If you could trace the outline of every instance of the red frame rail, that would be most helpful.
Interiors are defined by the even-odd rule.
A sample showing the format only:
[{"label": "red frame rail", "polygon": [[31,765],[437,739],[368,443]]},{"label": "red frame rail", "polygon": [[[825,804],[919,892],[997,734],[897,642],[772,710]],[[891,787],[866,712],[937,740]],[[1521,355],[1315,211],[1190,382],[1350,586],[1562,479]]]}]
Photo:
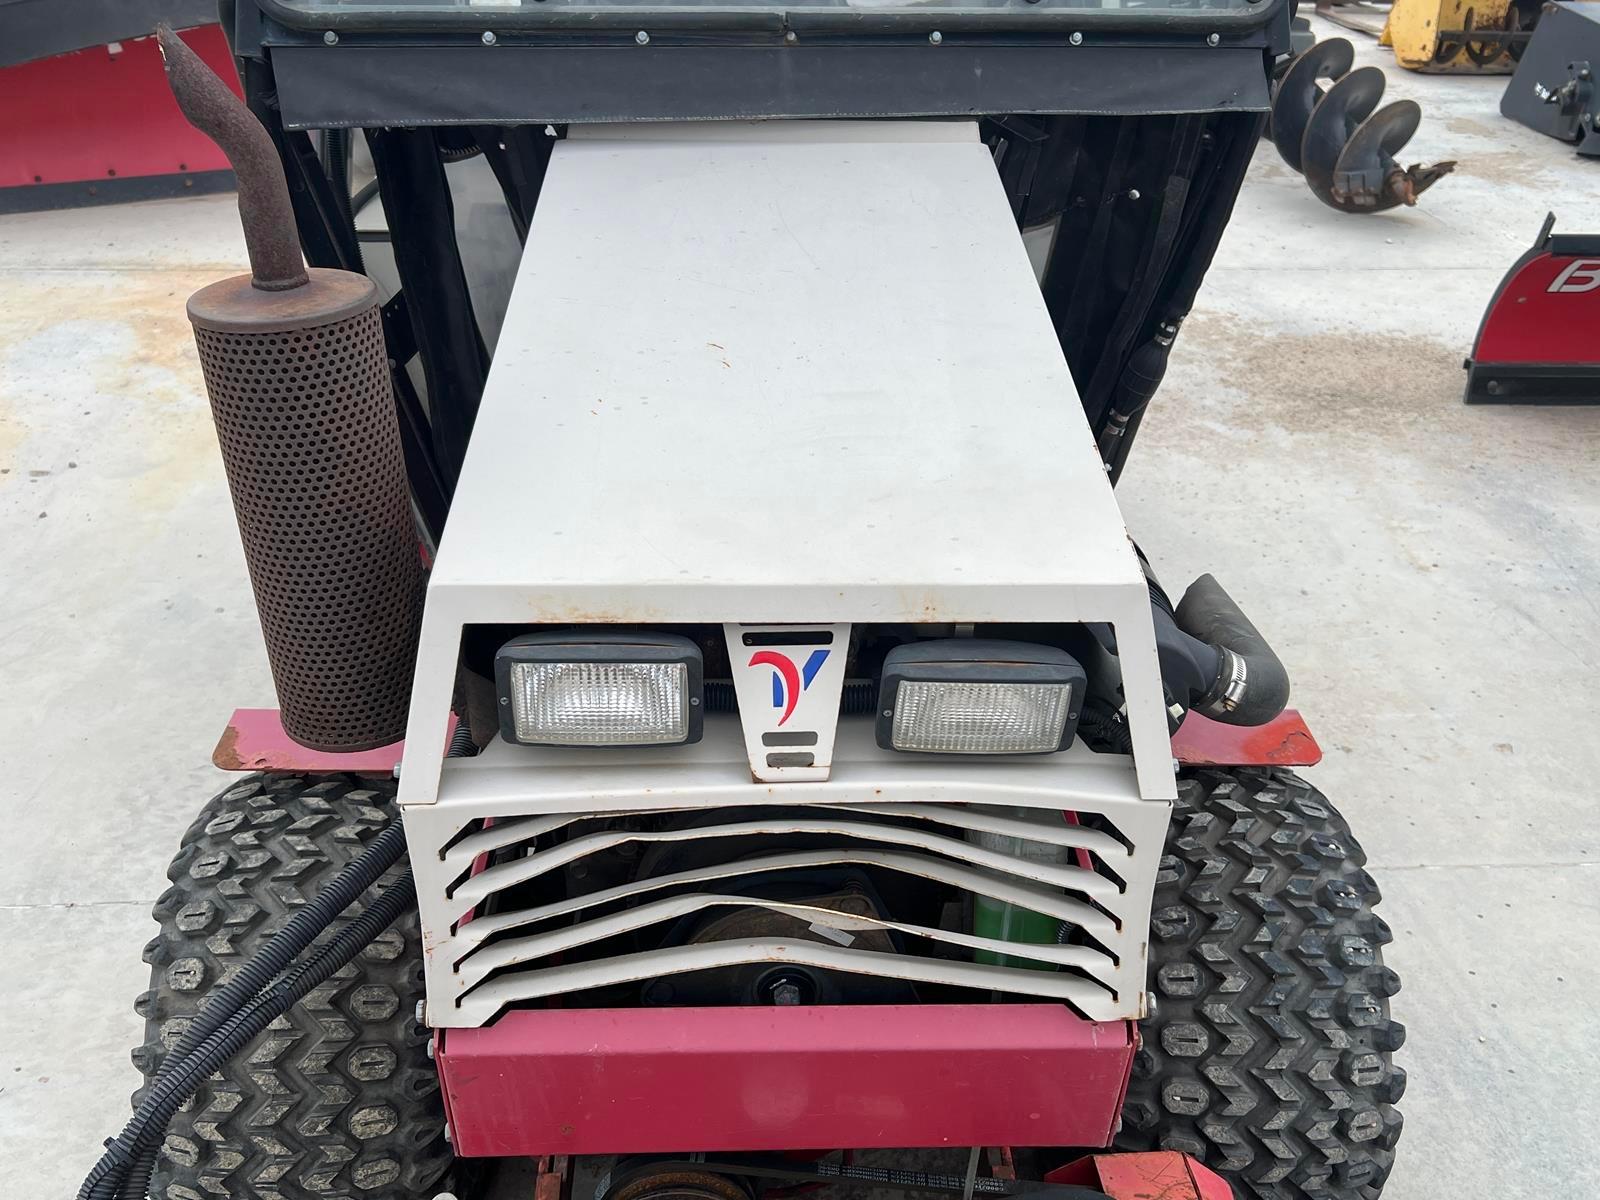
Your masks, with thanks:
[{"label": "red frame rail", "polygon": [[[239,709],[234,712],[213,753],[213,763],[223,770],[283,772],[347,772],[388,775],[401,757],[403,742],[355,754],[338,754],[315,751],[295,743],[283,730],[277,709]],[[1289,709],[1264,726],[1247,728],[1224,725],[1191,712],[1172,739],[1173,756],[1185,766],[1310,766],[1320,762],[1323,752],[1298,711]]]}]

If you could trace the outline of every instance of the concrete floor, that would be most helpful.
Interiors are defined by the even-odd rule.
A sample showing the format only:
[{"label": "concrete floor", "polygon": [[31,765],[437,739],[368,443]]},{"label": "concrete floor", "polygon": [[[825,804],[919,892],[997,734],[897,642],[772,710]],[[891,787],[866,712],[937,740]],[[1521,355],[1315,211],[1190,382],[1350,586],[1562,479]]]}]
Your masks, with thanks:
[{"label": "concrete floor", "polygon": [[[1468,1200],[1593,1191],[1600,1177],[1590,1146],[1600,1115],[1593,1063],[1600,1034],[1600,809],[1593,786],[1600,662],[1600,410],[1463,408],[1461,364],[1488,296],[1552,207],[1568,230],[1593,225],[1600,166],[1498,117],[1503,80],[1408,77],[1369,41],[1358,38],[1358,58],[1385,66],[1392,95],[1416,97],[1426,114],[1405,160],[1455,158],[1462,164],[1413,210],[1355,219],[1324,208],[1264,146],[1121,491],[1130,525],[1175,588],[1213,569],[1285,656],[1302,707],[1329,753],[1312,777],[1345,809],[1366,845],[1397,939],[1389,957],[1406,982],[1395,1009],[1410,1028],[1406,1139],[1387,1198]],[[223,779],[207,754],[232,707],[273,703],[259,636],[182,302],[193,289],[244,264],[231,196],[0,219],[0,809],[0,950],[9,966],[7,1019],[0,1025],[0,1196],[68,1195],[125,1114],[135,1078],[126,1053],[141,1031],[129,1003],[147,980],[137,949],[154,931],[147,913],[180,830]]]}]

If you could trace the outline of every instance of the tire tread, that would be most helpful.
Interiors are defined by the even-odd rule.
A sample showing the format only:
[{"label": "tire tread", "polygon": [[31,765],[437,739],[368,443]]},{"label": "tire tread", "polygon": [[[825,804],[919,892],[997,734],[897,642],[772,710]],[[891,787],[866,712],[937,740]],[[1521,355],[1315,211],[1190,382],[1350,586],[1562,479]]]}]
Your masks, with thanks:
[{"label": "tire tread", "polygon": [[1157,880],[1152,919],[1151,988],[1157,1011],[1144,1025],[1117,1145],[1130,1150],[1181,1149],[1230,1177],[1242,1194],[1260,1200],[1376,1200],[1390,1171],[1402,1121],[1394,1106],[1404,1091],[1405,1073],[1391,1061],[1405,1034],[1388,1007],[1400,981],[1383,963],[1381,949],[1393,936],[1373,910],[1380,896],[1349,827],[1318,790],[1289,772],[1276,769],[1205,769],[1184,777]]},{"label": "tire tread", "polygon": [[[390,1200],[433,1194],[451,1170],[437,1075],[427,1056],[428,1031],[415,1020],[416,1001],[423,995],[419,923],[413,911],[255,1039],[173,1117],[153,1182],[152,1195],[170,1200],[305,1200],[343,1197]],[[226,979],[265,942],[289,913],[303,905],[395,815],[393,783],[359,778],[255,775],[224,791],[205,806],[185,834],[153,911],[161,931],[144,947],[152,984],[133,1006],[146,1023],[145,1041],[131,1056],[147,1081],[133,1096],[135,1106],[209,990]]]}]

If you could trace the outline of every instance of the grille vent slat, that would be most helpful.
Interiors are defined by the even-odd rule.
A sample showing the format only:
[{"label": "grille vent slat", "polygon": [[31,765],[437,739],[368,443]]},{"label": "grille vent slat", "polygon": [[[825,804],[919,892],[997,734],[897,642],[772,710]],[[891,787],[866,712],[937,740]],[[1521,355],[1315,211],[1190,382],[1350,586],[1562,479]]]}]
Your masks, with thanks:
[{"label": "grille vent slat", "polygon": [[[1038,817],[972,803],[821,803],[755,814],[748,809],[688,826],[663,827],[658,822],[682,808],[645,808],[496,819],[458,839],[442,855],[451,878],[446,909],[453,923],[434,953],[448,965],[446,993],[461,1016],[450,1023],[481,1023],[513,1004],[706,969],[754,963],[776,963],[1064,1001],[1095,1020],[1137,1012],[1148,917],[1126,880],[1153,869],[1158,854],[1109,819],[1092,828],[1039,809]],[[1012,904],[1056,920],[1081,933],[1068,944],[1027,947],[875,915],[846,914],[797,899],[764,898],[742,893],[738,880],[756,873],[768,881],[840,866],[891,872]],[[542,902],[527,887],[620,849],[708,839],[739,839],[740,856]],[[742,907],[759,908],[840,933],[828,942],[764,936],[633,949],[676,923]],[[1061,846],[1066,861],[1040,862],[988,849],[967,837],[974,834],[1014,836]],[[982,952],[1054,963],[1055,971],[979,962]],[[794,837],[836,841],[821,848],[785,849]],[[899,954],[882,950],[884,932],[910,941]],[[875,948],[840,943],[875,932]],[[916,953],[919,946],[942,946],[948,958]],[[1123,916],[1129,906],[1139,911],[1133,928]]]}]

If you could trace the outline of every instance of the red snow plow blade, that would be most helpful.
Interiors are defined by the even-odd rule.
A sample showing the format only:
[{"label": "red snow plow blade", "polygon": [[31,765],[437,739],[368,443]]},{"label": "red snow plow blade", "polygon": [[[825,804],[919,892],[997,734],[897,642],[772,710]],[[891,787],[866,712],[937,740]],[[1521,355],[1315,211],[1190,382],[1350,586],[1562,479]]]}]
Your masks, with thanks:
[{"label": "red snow plow blade", "polygon": [[1565,404],[1600,404],[1600,339],[1594,332],[1600,325],[1600,234],[1554,235],[1554,214],[1548,215],[1532,248],[1515,263],[1499,285],[1480,326],[1471,357],[1464,363],[1468,372],[1466,403]]}]

